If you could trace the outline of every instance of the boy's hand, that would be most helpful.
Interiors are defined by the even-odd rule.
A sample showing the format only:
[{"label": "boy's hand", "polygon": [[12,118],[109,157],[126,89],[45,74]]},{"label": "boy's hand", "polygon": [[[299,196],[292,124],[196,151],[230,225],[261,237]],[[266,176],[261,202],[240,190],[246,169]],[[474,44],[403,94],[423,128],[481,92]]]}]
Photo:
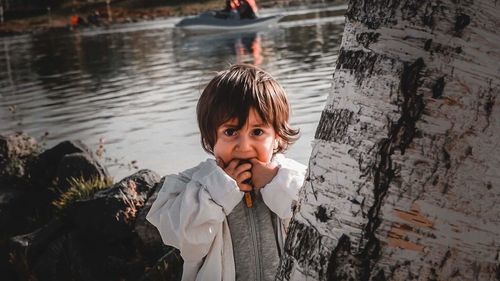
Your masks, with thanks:
[{"label": "boy's hand", "polygon": [[223,169],[229,176],[235,180],[240,190],[244,192],[252,191],[252,186],[246,181],[252,178],[252,174],[251,170],[253,165],[249,163],[245,163],[239,164],[241,160],[237,159],[231,160],[226,166],[220,158],[216,159],[217,165]]},{"label": "boy's hand", "polygon": [[276,163],[266,163],[262,162],[255,158],[251,158],[250,161],[252,165],[251,168],[251,172],[252,178],[251,176],[252,183],[255,188],[262,188],[270,182],[271,182],[278,172],[279,168]]}]

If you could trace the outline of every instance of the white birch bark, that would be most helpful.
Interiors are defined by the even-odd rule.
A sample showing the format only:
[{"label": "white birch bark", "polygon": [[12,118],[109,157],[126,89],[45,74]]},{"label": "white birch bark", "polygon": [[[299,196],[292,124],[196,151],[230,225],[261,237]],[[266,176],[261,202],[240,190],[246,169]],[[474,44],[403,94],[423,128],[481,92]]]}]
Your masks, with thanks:
[{"label": "white birch bark", "polygon": [[277,280],[500,280],[500,106],[497,100],[500,87],[500,2],[492,0],[442,1],[418,0],[351,0],[347,11],[345,30],[333,80],[332,90],[318,127],[309,166],[309,173],[301,193],[301,203],[290,226],[283,259],[277,276]]}]

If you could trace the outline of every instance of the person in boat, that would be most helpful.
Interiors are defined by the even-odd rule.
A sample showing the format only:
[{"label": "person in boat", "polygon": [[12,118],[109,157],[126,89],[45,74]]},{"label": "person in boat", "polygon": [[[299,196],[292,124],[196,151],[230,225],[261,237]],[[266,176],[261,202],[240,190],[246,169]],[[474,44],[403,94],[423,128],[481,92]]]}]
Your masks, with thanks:
[{"label": "person in boat", "polygon": [[81,16],[74,14],[70,16],[70,24],[71,28],[75,28],[85,26],[87,26],[87,23]]},{"label": "person in boat", "polygon": [[207,280],[251,281],[255,280],[274,281],[282,254],[288,224],[298,200],[298,192],[305,178],[306,166],[286,157],[281,153],[297,139],[298,131],[289,126],[289,106],[285,91],[271,75],[257,67],[250,65],[235,65],[217,74],[208,84],[198,100],[197,115],[203,148],[213,156],[196,166],[178,174],[166,176],[162,187],[145,218],[159,230],[163,243],[176,247],[184,261],[182,281]]},{"label": "person in boat", "polygon": [[220,17],[228,18],[241,19],[256,19],[258,16],[258,8],[256,2],[253,0],[226,0],[226,5],[224,10],[219,13]]}]

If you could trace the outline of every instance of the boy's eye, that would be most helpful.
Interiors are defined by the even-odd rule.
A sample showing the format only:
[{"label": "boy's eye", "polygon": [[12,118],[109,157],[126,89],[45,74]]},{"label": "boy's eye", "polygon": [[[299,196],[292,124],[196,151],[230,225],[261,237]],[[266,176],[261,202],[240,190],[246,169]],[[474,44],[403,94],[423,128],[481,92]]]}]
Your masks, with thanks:
[{"label": "boy's eye", "polygon": [[254,129],[253,131],[253,135],[258,136],[262,135],[264,132],[262,129]]},{"label": "boy's eye", "polygon": [[237,130],[233,128],[229,128],[225,130],[224,129],[224,134],[227,136],[234,136],[236,134]]}]

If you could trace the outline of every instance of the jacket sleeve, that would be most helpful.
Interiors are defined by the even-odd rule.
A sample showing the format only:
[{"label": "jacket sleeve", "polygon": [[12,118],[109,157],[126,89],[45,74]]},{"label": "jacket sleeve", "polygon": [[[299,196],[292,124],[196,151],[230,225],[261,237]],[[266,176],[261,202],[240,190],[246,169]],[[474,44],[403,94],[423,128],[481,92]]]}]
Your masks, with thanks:
[{"label": "jacket sleeve", "polygon": [[279,168],[278,172],[271,182],[266,185],[261,191],[262,196],[265,203],[270,209],[282,219],[288,219],[292,217],[292,205],[296,203],[298,199],[298,193],[303,184],[306,171],[306,166],[303,165],[291,159],[283,159],[278,164]]},{"label": "jacket sleeve", "polygon": [[217,234],[221,231],[223,222],[226,216],[242,198],[243,193],[239,191],[235,181],[228,176],[219,167],[209,167],[205,166],[199,171],[194,173],[192,180],[181,176],[168,176],[163,185],[146,218],[158,229],[164,243],[178,248],[185,262],[192,264],[201,264],[202,259],[206,256]]}]

